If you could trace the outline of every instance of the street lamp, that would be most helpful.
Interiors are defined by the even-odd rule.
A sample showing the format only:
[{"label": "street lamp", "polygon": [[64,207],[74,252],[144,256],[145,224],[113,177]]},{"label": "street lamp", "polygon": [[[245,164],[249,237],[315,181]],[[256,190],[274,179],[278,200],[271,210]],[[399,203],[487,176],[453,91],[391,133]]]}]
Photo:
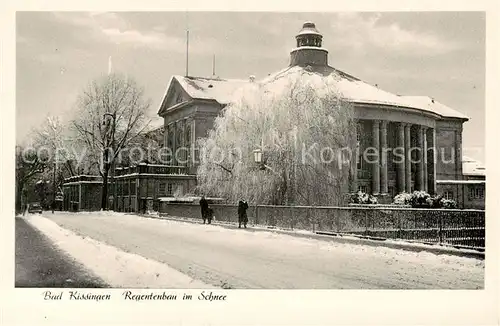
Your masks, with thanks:
[{"label": "street lamp", "polygon": [[[106,135],[106,145],[108,145],[108,129],[109,125],[107,124],[106,115],[112,118],[111,123],[112,121],[112,134],[111,145],[114,151],[115,136],[116,120],[116,112],[111,113],[106,111],[103,115],[103,125],[107,127],[105,135]],[[111,171],[112,175],[113,193],[113,210],[116,211],[116,193],[115,170],[115,159],[113,158],[112,170]],[[108,169],[109,150],[109,146],[107,146],[104,151],[104,156],[105,156],[104,160],[105,168]],[[105,204],[107,208],[109,192]],[[116,153],[113,153],[113,156],[116,157]]]},{"label": "street lamp", "polygon": [[262,159],[263,153],[262,154],[262,149],[258,148],[260,149],[256,149],[253,151],[254,157],[254,162],[258,164],[260,166],[260,170],[264,170],[266,169],[266,165],[264,163]]},{"label": "street lamp", "polygon": [[58,162],[54,161],[53,179],[53,190],[52,207],[52,214],[54,214],[55,207],[56,193],[56,175],[57,163]]}]

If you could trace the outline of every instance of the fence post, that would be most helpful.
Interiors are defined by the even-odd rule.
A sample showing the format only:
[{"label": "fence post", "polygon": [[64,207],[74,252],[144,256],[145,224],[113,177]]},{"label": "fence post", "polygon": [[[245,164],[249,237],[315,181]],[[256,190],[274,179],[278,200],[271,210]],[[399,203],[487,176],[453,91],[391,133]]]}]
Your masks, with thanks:
[{"label": "fence post", "polygon": [[258,213],[258,204],[256,204],[255,207],[255,225],[258,225],[259,224]]},{"label": "fence post", "polygon": [[443,216],[442,212],[439,212],[439,222],[438,237],[439,245],[441,245],[443,241]]},{"label": "fence post", "polygon": [[398,231],[397,238],[402,238],[402,230],[401,215],[401,211],[400,211],[397,213],[398,217]]},{"label": "fence post", "polygon": [[365,216],[364,220],[365,228],[365,235],[368,235],[368,209],[364,209],[365,214],[364,218]]},{"label": "fence post", "polygon": [[312,226],[312,232],[314,233],[316,232],[315,227],[316,222],[315,219],[315,214],[312,214],[312,218],[310,212],[311,208],[309,207],[306,208],[307,212],[307,217],[310,222],[311,220]]},{"label": "fence post", "polygon": [[332,211],[334,216],[335,230],[335,232],[339,233],[339,223],[340,225],[339,220],[340,216],[339,212],[334,209]]}]

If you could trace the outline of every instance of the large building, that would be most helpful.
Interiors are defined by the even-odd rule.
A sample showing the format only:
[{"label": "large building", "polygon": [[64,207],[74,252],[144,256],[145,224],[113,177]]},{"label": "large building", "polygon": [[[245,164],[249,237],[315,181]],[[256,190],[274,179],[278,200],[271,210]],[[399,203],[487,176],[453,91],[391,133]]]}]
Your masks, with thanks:
[{"label": "large building", "polygon": [[[307,22],[296,36],[297,47],[290,52],[290,65],[279,72],[271,74],[259,82],[266,83],[278,83],[287,78],[299,78],[305,74],[313,75],[320,78],[333,80],[343,96],[353,104],[357,128],[359,154],[369,147],[378,151],[381,159],[375,163],[367,163],[362,157],[358,158],[351,189],[374,194],[384,201],[390,201],[397,193],[423,190],[432,194],[439,193],[456,200],[461,207],[484,208],[484,170],[477,170],[473,177],[464,172],[462,154],[462,136],[463,124],[469,120],[467,116],[427,96],[400,96],[382,90],[328,65],[328,50],[322,47],[323,37],[313,23]],[[175,75],[171,79],[158,113],[164,119],[165,145],[174,152],[179,148],[188,147],[198,138],[207,136],[222,108],[230,102],[234,93],[242,87],[255,81],[253,77],[242,80],[180,76]],[[192,153],[184,152],[188,174],[196,174],[196,166],[189,157]],[[401,148],[403,155],[399,162],[388,148]],[[417,148],[422,151],[409,150]],[[174,160],[173,164],[181,165]]]}]

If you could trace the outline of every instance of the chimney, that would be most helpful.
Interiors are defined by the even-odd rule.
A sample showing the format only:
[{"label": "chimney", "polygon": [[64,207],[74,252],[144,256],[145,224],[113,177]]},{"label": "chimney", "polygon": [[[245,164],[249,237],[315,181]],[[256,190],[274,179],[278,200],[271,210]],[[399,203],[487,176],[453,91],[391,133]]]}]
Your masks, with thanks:
[{"label": "chimney", "polygon": [[254,75],[250,75],[249,78],[250,82],[253,82],[251,83],[255,82],[255,76]]}]

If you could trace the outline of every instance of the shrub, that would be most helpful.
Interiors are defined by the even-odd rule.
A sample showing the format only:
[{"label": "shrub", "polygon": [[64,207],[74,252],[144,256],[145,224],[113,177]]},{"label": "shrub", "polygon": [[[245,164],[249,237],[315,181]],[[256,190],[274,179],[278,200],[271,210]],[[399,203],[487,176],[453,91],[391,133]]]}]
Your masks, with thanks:
[{"label": "shrub", "polygon": [[351,196],[351,203],[360,204],[376,204],[378,203],[377,198],[372,195],[359,191]]},{"label": "shrub", "polygon": [[412,193],[401,193],[395,196],[394,199],[393,204],[398,205],[410,205],[414,208],[430,208],[439,209],[437,208],[453,209],[457,208],[457,203],[452,200],[444,199],[441,195],[433,196],[424,191],[415,191]]},{"label": "shrub", "polygon": [[429,203],[432,199],[432,198],[427,192],[423,191],[414,191],[411,195],[411,200],[410,202],[412,207],[417,208],[427,208],[429,207]]},{"label": "shrub", "polygon": [[407,193],[403,192],[395,196],[394,199],[393,204],[398,205],[410,205],[411,203],[412,194]]},{"label": "shrub", "polygon": [[442,208],[449,209],[456,209],[457,207],[457,203],[453,200],[445,199],[441,199],[441,204]]}]

